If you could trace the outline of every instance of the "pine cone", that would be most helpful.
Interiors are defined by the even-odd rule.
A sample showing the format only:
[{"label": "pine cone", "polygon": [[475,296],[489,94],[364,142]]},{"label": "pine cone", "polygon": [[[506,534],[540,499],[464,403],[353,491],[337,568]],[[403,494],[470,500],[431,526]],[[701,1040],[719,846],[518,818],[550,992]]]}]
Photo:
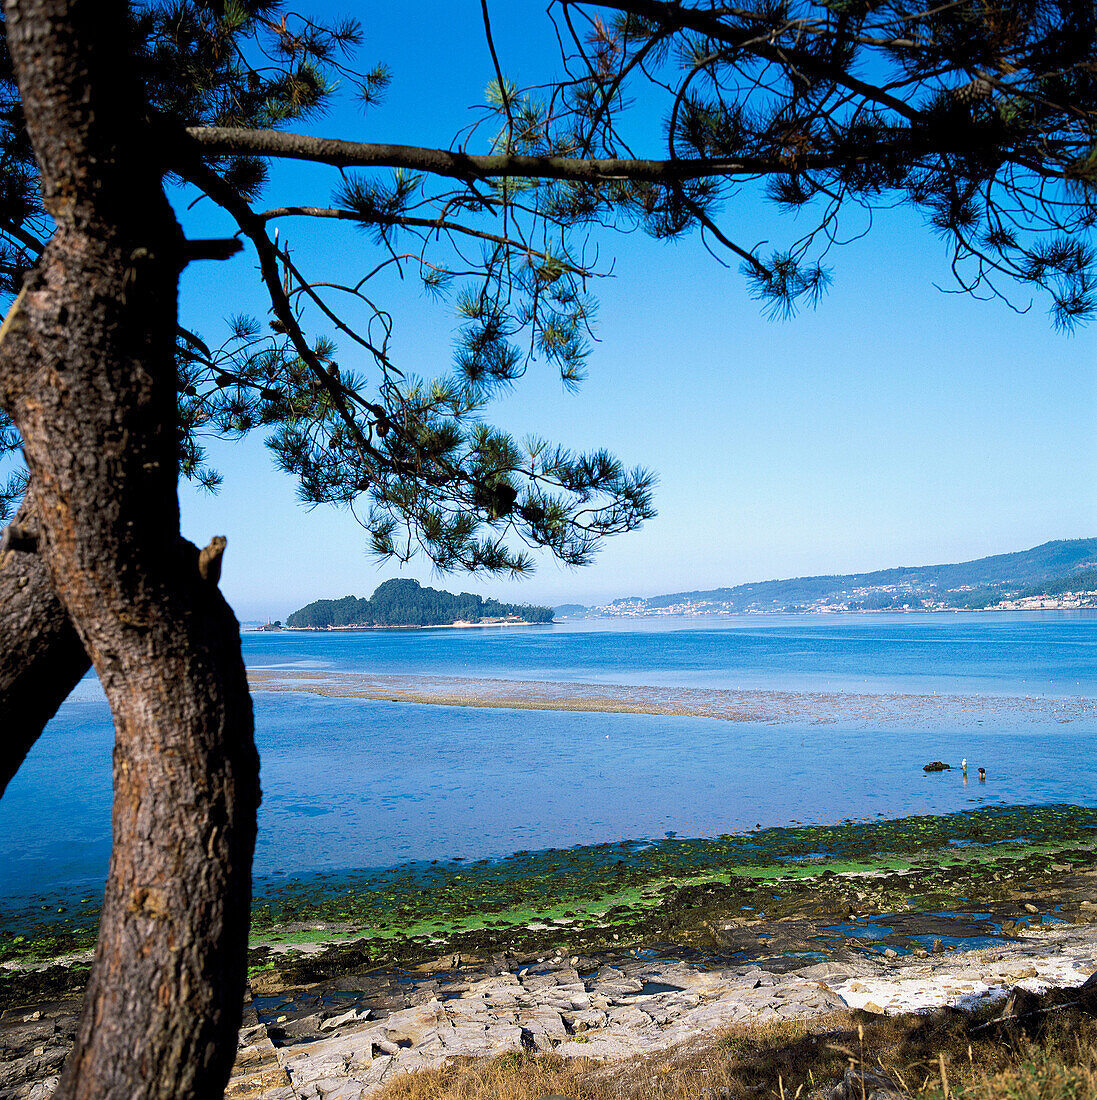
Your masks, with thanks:
[{"label": "pine cone", "polygon": [[953,101],[965,106],[971,106],[987,98],[991,94],[992,86],[990,82],[984,78],[977,78],[966,85],[952,90],[951,95]]}]

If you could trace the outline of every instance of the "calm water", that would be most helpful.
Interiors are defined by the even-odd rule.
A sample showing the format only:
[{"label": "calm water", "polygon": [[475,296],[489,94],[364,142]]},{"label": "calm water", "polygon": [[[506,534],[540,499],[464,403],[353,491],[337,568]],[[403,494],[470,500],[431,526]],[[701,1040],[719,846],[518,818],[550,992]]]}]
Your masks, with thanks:
[{"label": "calm water", "polygon": [[582,621],[529,628],[358,632],[245,634],[245,656],[251,667],[343,670],[384,673],[482,676],[559,681],[577,680],[652,685],[820,691],[1081,695],[1097,695],[1097,611],[1003,614],[745,616],[699,620]]},{"label": "calm water", "polygon": [[[461,708],[259,693],[255,708],[264,793],[256,867],[259,876],[394,865],[411,859],[470,858],[636,837],[713,835],[766,825],[954,811],[989,803],[1097,803],[1097,721],[1058,723],[1011,725],[1009,715],[977,732],[962,724],[925,730],[746,724],[694,718]],[[1046,615],[783,617],[532,628],[328,634],[245,634],[245,655],[251,667],[778,689],[1097,696],[1097,616],[1063,613]],[[99,889],[109,853],[111,724],[98,686],[87,680],[66,703],[0,801],[0,896]],[[966,787],[958,773],[926,776],[920,765],[935,758],[957,763],[963,755],[973,763]],[[974,768],[987,766],[988,783],[978,784]]]}]

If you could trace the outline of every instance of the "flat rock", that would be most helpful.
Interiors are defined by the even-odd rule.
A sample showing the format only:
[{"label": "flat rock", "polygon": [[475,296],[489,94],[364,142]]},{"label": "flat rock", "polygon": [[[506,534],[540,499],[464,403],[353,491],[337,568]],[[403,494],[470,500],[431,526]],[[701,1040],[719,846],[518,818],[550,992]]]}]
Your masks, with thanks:
[{"label": "flat rock", "polygon": [[[453,1055],[495,1055],[511,1051],[552,1050],[565,1057],[621,1058],[668,1048],[728,1025],[810,1017],[856,1006],[883,1013],[928,1009],[942,1005],[969,1006],[1002,999],[1017,985],[1039,991],[1053,986],[1078,985],[1090,975],[1097,950],[1097,933],[1087,925],[1029,931],[1014,943],[997,945],[992,950],[815,963],[778,974],[755,966],[715,970],[687,961],[638,959],[586,971],[552,960],[511,973],[470,978],[461,994],[388,1014],[383,1024],[365,1023],[336,1037],[279,1050],[281,1064],[300,1098],[366,1096],[393,1075],[440,1064]],[[869,1089],[884,1100],[883,1081]]]},{"label": "flat rock", "polygon": [[[254,1005],[245,1010],[237,1060],[227,1096],[232,1100],[361,1100],[398,1075],[441,1065],[456,1055],[489,1056],[547,1049],[565,1057],[621,1058],[663,1050],[732,1024],[806,1018],[853,1007],[884,1013],[927,1010],[940,1006],[968,1007],[1001,1001],[1017,987],[1039,994],[1050,988],[1081,985],[1097,968],[1097,926],[1079,924],[1042,926],[983,950],[885,958],[879,955],[824,962],[790,960],[774,970],[750,966],[710,966],[698,958],[614,956],[614,966],[584,958],[582,969],[564,955],[525,964],[516,974],[495,960],[483,968],[448,975],[426,972],[409,983],[406,973],[347,975],[331,985],[267,1004],[262,1021]],[[71,1002],[6,1013],[0,1023],[0,1099],[47,1100],[73,1037],[78,1004]],[[887,1092],[880,1081],[871,1092]],[[860,1098],[860,1082],[850,1085]]]}]

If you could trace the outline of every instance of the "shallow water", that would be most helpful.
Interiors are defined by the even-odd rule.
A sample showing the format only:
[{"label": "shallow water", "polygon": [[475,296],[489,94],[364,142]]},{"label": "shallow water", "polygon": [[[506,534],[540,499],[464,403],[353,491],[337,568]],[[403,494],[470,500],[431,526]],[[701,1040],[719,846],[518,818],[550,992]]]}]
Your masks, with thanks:
[{"label": "shallow water", "polygon": [[423,675],[491,676],[505,678],[785,690],[872,692],[1097,695],[1097,611],[1070,612],[732,616],[719,619],[584,620],[542,626],[408,631],[244,633],[245,659],[252,668],[285,668]]},{"label": "shallow water", "polygon": [[[1097,803],[1096,720],[1057,723],[1013,725],[1007,707],[992,728],[974,729],[943,719],[930,728],[881,729],[873,726],[737,723],[662,715],[524,711],[425,705],[259,692],[255,700],[264,794],[256,862],[258,876],[391,866],[405,861],[488,856],[641,837],[711,836],[763,826],[951,812],[991,804]],[[982,616],[822,616],[775,623],[750,618],[719,628],[586,629],[487,630],[244,635],[250,666],[486,675],[640,682],[649,654],[651,683],[732,684],[754,675],[767,688],[850,683],[850,668],[864,662],[859,688],[924,691],[929,684],[1010,694],[1073,672],[1087,692],[1094,689],[1094,618]],[[0,896],[26,896],[44,891],[99,890],[109,854],[111,724],[107,707],[94,684],[87,681],[64,706],[0,801]],[[971,760],[967,785],[958,771],[926,775],[921,765],[936,758],[958,764],[962,756]],[[988,768],[985,785],[975,777],[979,765]]]},{"label": "shallow water", "polygon": [[[769,825],[950,812],[987,804],[1092,803],[1097,800],[1097,757],[1090,750],[1093,732],[891,732],[772,726],[664,716],[490,710],[319,698],[295,694],[255,696],[264,794],[255,869],[258,875],[387,866],[413,859],[475,858],[636,837],[709,836]],[[7,857],[0,867],[0,897],[82,884],[97,889],[109,854],[110,721],[105,702],[86,702],[67,706],[0,802],[0,829]],[[921,766],[928,759],[956,759],[962,755],[991,765],[987,784],[954,771],[926,775]]]}]

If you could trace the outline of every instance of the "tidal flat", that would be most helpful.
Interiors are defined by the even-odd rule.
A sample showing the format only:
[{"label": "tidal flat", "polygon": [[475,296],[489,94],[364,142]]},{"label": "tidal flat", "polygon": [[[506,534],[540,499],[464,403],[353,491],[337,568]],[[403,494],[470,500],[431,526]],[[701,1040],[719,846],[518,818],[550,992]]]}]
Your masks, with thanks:
[{"label": "tidal flat", "polygon": [[771,690],[528,680],[442,675],[371,674],[328,670],[248,670],[251,689],[262,692],[302,692],[323,697],[482,708],[661,715],[708,718],[732,722],[810,725],[870,725],[890,729],[974,728],[997,722],[1014,729],[1073,723],[1092,725],[1097,718],[1097,700],[1082,696],[1010,695],[993,694]]},{"label": "tidal flat", "polygon": [[[1037,926],[1097,921],[1097,808],[1055,805],[1034,807],[988,807],[950,815],[922,815],[882,821],[772,828],[714,838],[673,837],[513,854],[505,859],[416,862],[381,871],[306,876],[257,882],[249,963],[252,990],[263,995],[335,982],[348,989],[358,974],[489,963],[499,955],[534,958],[552,952],[627,954],[655,950],[724,964],[754,962],[776,972],[847,955],[922,955],[1009,942],[1018,932]],[[76,910],[59,913],[42,906],[6,911],[0,931],[0,1007],[71,996],[83,985],[98,914],[90,901]]]},{"label": "tidal flat", "polygon": [[[502,860],[415,864],[378,875],[317,877],[263,890],[254,910],[253,978],[266,969],[275,983],[322,981],[350,968],[421,965],[437,958],[489,959],[499,952],[536,955],[560,948],[575,952],[676,948],[733,961],[755,961],[778,969],[850,950],[904,954],[976,946],[1033,925],[1097,920],[1097,809],[1064,806],[996,807],[945,816],[917,816],[895,820],[767,829],[710,839],[669,838],[517,854]],[[309,942],[326,945],[322,951],[301,950]]]}]

